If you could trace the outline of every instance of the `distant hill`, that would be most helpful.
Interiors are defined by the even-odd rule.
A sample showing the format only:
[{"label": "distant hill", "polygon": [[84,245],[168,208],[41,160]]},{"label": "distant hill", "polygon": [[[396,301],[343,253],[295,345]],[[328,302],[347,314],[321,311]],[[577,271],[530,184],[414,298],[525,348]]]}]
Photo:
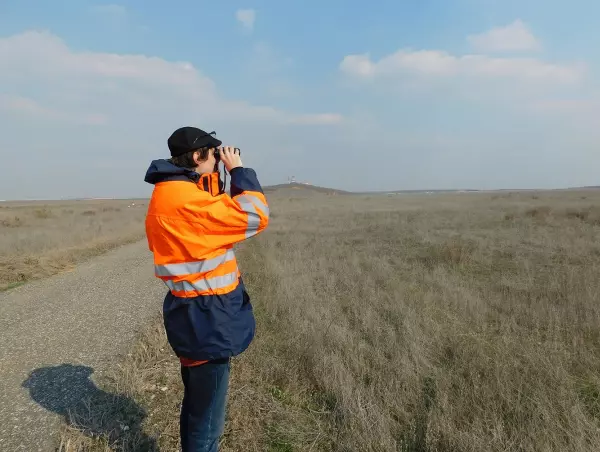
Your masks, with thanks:
[{"label": "distant hill", "polygon": [[262,187],[265,193],[271,193],[294,195],[299,195],[322,194],[333,195],[350,194],[350,192],[307,184],[297,183],[288,183],[284,184],[280,184]]}]

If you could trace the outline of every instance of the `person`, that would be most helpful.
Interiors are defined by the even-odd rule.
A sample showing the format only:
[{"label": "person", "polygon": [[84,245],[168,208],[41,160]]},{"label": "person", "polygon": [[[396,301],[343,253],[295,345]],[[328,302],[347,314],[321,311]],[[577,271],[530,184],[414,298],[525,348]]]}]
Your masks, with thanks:
[{"label": "person", "polygon": [[[171,158],[151,161],[144,180],[154,186],[145,221],[148,245],[153,254],[155,274],[169,288],[163,303],[163,320],[169,344],[179,359],[184,390],[180,416],[180,437],[183,452],[217,452],[219,440],[224,431],[226,402],[231,358],[240,354],[248,348],[255,334],[255,320],[251,303],[238,266],[233,246],[264,231],[269,221],[269,208],[262,188],[253,169],[243,167],[239,149],[227,146],[211,134],[194,127],[182,127],[173,132],[167,141]],[[220,161],[230,175],[230,195],[225,192],[219,169]]]}]

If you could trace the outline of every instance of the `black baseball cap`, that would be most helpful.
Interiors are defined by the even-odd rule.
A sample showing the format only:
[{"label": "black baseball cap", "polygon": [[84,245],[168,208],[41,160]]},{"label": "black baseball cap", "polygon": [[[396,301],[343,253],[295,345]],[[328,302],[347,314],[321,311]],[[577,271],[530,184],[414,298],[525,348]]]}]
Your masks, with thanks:
[{"label": "black baseball cap", "polygon": [[214,137],[215,131],[208,133],[196,127],[187,126],[178,129],[174,131],[168,140],[168,146],[172,157],[177,157],[190,151],[205,148],[211,148],[220,146],[223,142]]}]

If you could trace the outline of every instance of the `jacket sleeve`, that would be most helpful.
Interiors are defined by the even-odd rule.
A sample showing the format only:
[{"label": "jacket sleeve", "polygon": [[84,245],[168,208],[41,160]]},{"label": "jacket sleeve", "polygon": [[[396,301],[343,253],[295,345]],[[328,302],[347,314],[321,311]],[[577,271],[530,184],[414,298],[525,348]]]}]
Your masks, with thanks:
[{"label": "jacket sleeve", "polygon": [[197,222],[204,237],[212,247],[216,248],[230,245],[243,241],[260,233],[268,226],[270,213],[267,201],[253,169],[240,167],[234,169],[231,173],[231,196],[224,194],[214,197],[213,202],[208,210],[202,209],[202,220]]}]

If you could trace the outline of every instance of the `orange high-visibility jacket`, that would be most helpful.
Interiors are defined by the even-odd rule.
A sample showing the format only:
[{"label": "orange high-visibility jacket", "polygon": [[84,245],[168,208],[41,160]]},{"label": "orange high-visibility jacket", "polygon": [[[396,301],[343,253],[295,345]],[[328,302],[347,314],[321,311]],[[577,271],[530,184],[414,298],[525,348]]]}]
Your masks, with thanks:
[{"label": "orange high-visibility jacket", "polygon": [[233,248],[234,244],[255,236],[267,227],[269,220],[268,204],[254,171],[249,168],[234,168],[231,173],[231,195],[222,192],[218,173],[200,175],[192,171],[175,166],[167,160],[154,160],[148,170],[145,180],[155,185],[146,217],[146,232],[149,248],[154,253],[155,274],[169,289],[163,305],[164,322],[170,344],[177,355],[184,360],[209,360],[238,355],[247,348],[254,336],[255,322],[249,297],[245,289]]}]

